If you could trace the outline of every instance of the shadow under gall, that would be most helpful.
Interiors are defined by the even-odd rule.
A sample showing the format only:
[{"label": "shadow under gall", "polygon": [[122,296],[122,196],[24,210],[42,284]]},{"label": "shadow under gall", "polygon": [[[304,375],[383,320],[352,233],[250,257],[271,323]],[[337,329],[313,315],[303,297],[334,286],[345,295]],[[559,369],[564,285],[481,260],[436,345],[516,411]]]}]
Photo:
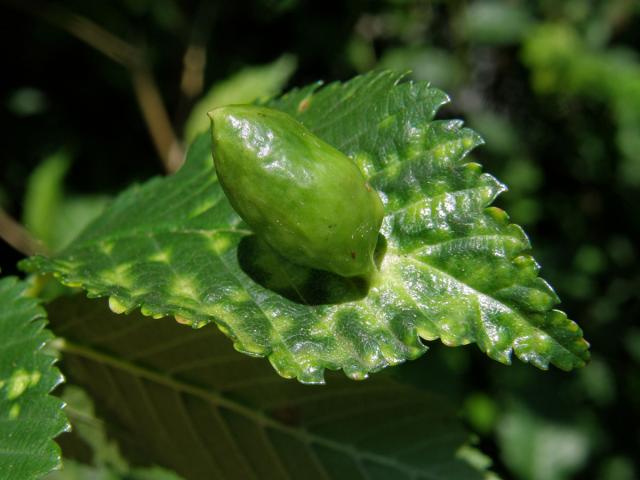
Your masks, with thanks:
[{"label": "shadow under gall", "polygon": [[[358,300],[366,297],[370,286],[368,278],[362,276],[356,277],[343,277],[327,271],[313,269],[295,264],[280,255],[276,252],[258,236],[250,235],[242,239],[238,248],[238,259],[240,266],[247,275],[260,285],[294,302],[306,305],[315,305],[338,304]],[[379,234],[374,257],[375,263],[379,267],[387,248],[387,242],[384,236]]]}]

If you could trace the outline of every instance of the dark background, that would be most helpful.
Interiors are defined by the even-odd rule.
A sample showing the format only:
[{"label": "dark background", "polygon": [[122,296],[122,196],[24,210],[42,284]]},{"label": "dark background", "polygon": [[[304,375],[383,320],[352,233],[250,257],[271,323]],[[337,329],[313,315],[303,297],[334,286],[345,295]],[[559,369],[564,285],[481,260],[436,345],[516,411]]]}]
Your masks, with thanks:
[{"label": "dark background", "polygon": [[[68,1],[56,3],[0,2],[0,116],[2,151],[0,162],[0,206],[15,219],[25,219],[32,171],[55,152],[70,161],[61,194],[83,213],[66,221],[82,223],[107,198],[131,184],[164,172],[132,88],[131,71],[66,32],[58,19],[78,14],[142,50],[179,138],[196,96],[185,95],[180,88],[185,52],[189,45],[205,46],[204,89],[247,66],[270,63],[284,53],[294,54],[298,64],[288,86],[301,86],[317,80],[343,80],[373,68],[413,69],[413,78],[430,81],[450,94],[453,101],[439,116],[462,118],[485,137],[487,144],[474,153],[476,159],[511,188],[497,201],[529,234],[544,277],[555,287],[563,301],[562,308],[581,325],[594,350],[589,367],[573,373],[543,372],[517,362],[508,368],[484,358],[475,347],[453,350],[438,345],[424,358],[396,370],[398,378],[456,395],[464,406],[461,415],[478,438],[480,448],[494,459],[494,470],[506,478],[539,479],[634,479],[639,475],[640,429],[640,353],[638,243],[640,232],[640,4],[634,0],[438,1],[346,1],[256,0],[251,2],[150,0]],[[25,256],[0,239],[0,266],[4,274],[19,274],[15,263]]]}]

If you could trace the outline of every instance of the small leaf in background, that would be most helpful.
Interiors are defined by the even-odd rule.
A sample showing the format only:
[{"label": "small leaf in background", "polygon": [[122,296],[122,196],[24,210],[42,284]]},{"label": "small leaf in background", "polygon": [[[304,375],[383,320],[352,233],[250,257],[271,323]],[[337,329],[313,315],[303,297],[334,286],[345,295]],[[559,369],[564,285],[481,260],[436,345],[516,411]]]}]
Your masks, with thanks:
[{"label": "small leaf in background", "polygon": [[43,113],[47,110],[48,104],[46,95],[39,89],[31,87],[22,87],[11,92],[6,102],[7,108],[15,115],[21,117],[27,117]]},{"label": "small leaf in background", "polygon": [[66,194],[64,188],[64,179],[70,165],[69,155],[60,151],[44,160],[33,172],[29,178],[24,200],[23,221],[32,234],[45,244],[51,251],[56,252],[60,251],[103,211],[109,200],[107,196],[95,195],[70,196]]},{"label": "small leaf in background", "polygon": [[[88,446],[91,453],[91,464],[120,473],[125,473],[128,469],[126,461],[120,454],[117,444],[107,437],[104,424],[95,414],[93,402],[89,396],[79,387],[66,384],[60,396],[65,404],[65,412],[72,426],[72,431],[61,436],[58,441],[65,448],[67,436],[74,436]],[[52,475],[64,474],[65,469],[63,464],[63,470]]]},{"label": "small leaf in background", "polygon": [[532,26],[533,20],[528,11],[522,8],[516,3],[509,3],[493,0],[483,0],[471,3],[463,12],[457,26],[460,36],[469,41],[480,44],[497,45],[517,44]]},{"label": "small leaf in background", "polygon": [[445,50],[429,47],[400,47],[392,49],[387,49],[378,64],[378,68],[384,68],[398,71],[411,70],[411,78],[418,80],[427,81],[439,88],[451,90],[459,87],[464,77],[464,69],[457,58]]},{"label": "small leaf in background", "polygon": [[288,55],[284,55],[272,63],[266,65],[247,67],[241,70],[227,79],[213,85],[209,91],[201,98],[193,108],[185,125],[185,140],[190,143],[196,136],[209,128],[210,120],[207,113],[216,107],[231,104],[248,104],[260,99],[265,99],[279,93],[286,84],[296,67],[295,57]]},{"label": "small leaf in background", "polygon": [[[45,480],[84,480],[88,478],[108,480],[176,480],[180,478],[175,474],[159,467],[141,468],[132,468],[122,456],[116,443],[107,437],[106,427],[103,421],[96,416],[92,399],[79,387],[72,385],[66,385],[60,398],[65,402],[65,411],[72,426],[72,431],[59,437],[58,441],[62,448],[65,456],[61,470],[52,472],[45,476]],[[83,461],[77,457],[87,457]]]},{"label": "small leaf in background", "polygon": [[[485,140],[487,150],[494,154],[509,156],[521,155],[524,144],[517,129],[512,119],[486,108],[484,109],[471,111],[468,115],[468,121],[469,125],[480,133]],[[523,181],[529,181],[528,177]]]},{"label": "small leaf in background", "polygon": [[122,473],[118,473],[104,466],[100,467],[91,466],[74,460],[64,459],[63,469],[46,475],[42,480],[182,480],[182,477],[168,470],[158,467],[143,467],[131,469]]},{"label": "small leaf in background", "polygon": [[486,435],[490,434],[493,430],[499,415],[498,406],[495,400],[483,393],[478,392],[471,395],[466,399],[464,407],[464,416],[476,432]]},{"label": "small leaf in background", "polygon": [[596,478],[606,480],[637,480],[633,460],[627,457],[619,456],[615,456],[605,460],[602,467],[598,473]]},{"label": "small leaf in background", "polygon": [[56,215],[51,237],[50,248],[55,252],[61,251],[76,237],[80,234],[82,230],[101,214],[110,202],[111,200],[107,195],[66,195],[62,201]]},{"label": "small leaf in background", "polygon": [[419,338],[457,346],[474,342],[493,359],[509,364],[513,351],[521,359],[545,370],[551,364],[566,370],[585,365],[589,349],[578,326],[554,307],[559,301],[551,287],[538,276],[539,267],[530,254],[530,242],[520,227],[509,223],[507,213],[489,205],[506,187],[465,157],[483,140],[456,120],[433,120],[438,109],[449,98],[425,82],[401,82],[403,75],[387,71],[367,74],[346,82],[295,90],[268,104],[294,116],[311,131],[353,159],[383,199],[386,214],[381,231],[380,272],[371,288],[362,288],[351,280],[307,270],[306,282],[291,289],[297,292],[314,292],[314,297],[290,297],[267,288],[271,276],[283,275],[279,271],[263,272],[260,279],[250,273],[260,269],[260,255],[250,255],[251,269],[242,264],[242,249],[251,233],[229,204],[214,174],[209,135],[201,135],[191,147],[185,165],[173,176],[155,179],[125,192],[57,258],[33,257],[21,265],[28,270],[53,273],[65,284],[85,288],[91,296],[108,296],[113,310],[120,313],[140,307],[144,314],[156,317],[170,315],[198,327],[214,321],[232,339],[237,350],[254,355],[267,356],[280,375],[309,383],[323,383],[325,369],[342,369],[350,378],[361,379],[378,370],[420,356],[426,349]]},{"label": "small leaf in background", "polygon": [[62,150],[46,158],[30,175],[24,200],[23,222],[33,235],[47,245],[51,244],[57,216],[63,196],[63,181],[70,164],[69,155]]},{"label": "small leaf in background", "polygon": [[616,399],[617,391],[617,387],[615,381],[615,377],[610,367],[604,359],[598,357],[594,357],[588,366],[584,369],[580,371],[580,377],[586,394],[596,405],[603,406],[610,405]]},{"label": "small leaf in background", "polygon": [[45,312],[34,299],[25,296],[26,285],[11,276],[0,280],[0,470],[3,478],[27,480],[40,478],[44,474],[60,466],[60,449],[52,439],[69,427],[62,411],[63,403],[57,398],[49,395],[50,391],[64,380],[54,365],[55,357],[43,351],[44,344],[52,338],[51,332],[44,329],[46,322]]},{"label": "small leaf in background", "polygon": [[523,405],[512,405],[501,417],[497,429],[497,439],[504,462],[521,480],[560,480],[571,478],[573,474],[583,467],[593,446],[591,432],[580,425],[564,424],[538,416]]},{"label": "small leaf in background", "polygon": [[119,441],[122,454],[169,468],[186,478],[245,479],[363,479],[370,478],[444,480],[480,480],[490,461],[480,453],[468,448],[467,437],[451,401],[432,392],[403,385],[381,375],[364,383],[353,382],[341,375],[333,374],[326,386],[310,387],[282,379],[263,361],[236,353],[224,336],[211,324],[197,331],[170,320],[145,318],[138,312],[127,315],[114,315],[103,302],[77,296],[60,298],[48,305],[55,333],[63,337],[64,371],[70,383],[82,386],[91,396],[110,427],[109,433]]},{"label": "small leaf in background", "polygon": [[591,48],[570,25],[547,23],[536,26],[527,36],[523,45],[522,57],[525,64],[531,71],[531,79],[534,89],[541,93],[550,94],[581,95],[601,102],[613,111],[617,125],[616,140],[621,159],[617,174],[621,183],[636,187],[640,184],[640,157],[637,153],[640,147],[640,65],[636,60],[635,52],[622,49],[611,49],[607,50]]}]

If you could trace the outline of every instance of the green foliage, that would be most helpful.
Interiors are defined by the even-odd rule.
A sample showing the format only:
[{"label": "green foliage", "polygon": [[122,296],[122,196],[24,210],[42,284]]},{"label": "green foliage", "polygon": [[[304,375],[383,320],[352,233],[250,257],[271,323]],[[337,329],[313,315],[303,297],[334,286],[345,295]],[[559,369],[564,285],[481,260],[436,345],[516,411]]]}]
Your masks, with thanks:
[{"label": "green foliage", "polygon": [[449,401],[433,393],[401,385],[381,375],[364,383],[351,382],[343,376],[334,375],[324,388],[310,387],[281,379],[265,363],[234,352],[225,337],[211,325],[195,331],[168,319],[156,320],[142,317],[138,312],[125,316],[112,314],[102,302],[67,296],[49,305],[53,330],[62,338],[67,380],[88,390],[128,457],[141,457],[174,470],[186,478],[302,478],[361,479],[370,478],[466,480],[481,479],[483,475],[459,458],[461,446],[466,448],[466,436]]},{"label": "green foliage", "polygon": [[63,195],[63,180],[69,166],[69,156],[63,152],[58,152],[45,159],[33,172],[30,176],[24,203],[25,203],[23,221],[26,227],[38,238],[46,244],[50,244],[53,236],[53,231],[56,226],[56,214],[59,210]]},{"label": "green foliage", "polygon": [[522,405],[516,405],[509,409],[502,417],[497,429],[499,443],[502,448],[504,460],[514,472],[518,473],[518,478],[529,480],[557,480],[569,477],[582,465],[588,454],[591,441],[589,432],[571,425],[543,418],[537,418],[535,414]]},{"label": "green foliage", "polygon": [[457,28],[461,37],[481,44],[500,45],[518,43],[532,25],[533,21],[529,12],[515,3],[507,3],[496,0],[482,0],[471,3],[463,12],[458,22]]},{"label": "green foliage", "polygon": [[9,276],[0,281],[0,437],[1,441],[0,456],[0,468],[3,478],[34,479],[60,466],[60,450],[52,438],[69,428],[62,410],[63,403],[48,393],[64,379],[53,365],[56,358],[43,350],[43,345],[53,337],[45,328],[45,313],[38,305],[37,300],[25,296],[26,285]]},{"label": "green foliage", "polygon": [[130,466],[119,450],[118,445],[108,437],[105,424],[101,419],[96,416],[91,398],[79,387],[72,385],[66,385],[60,397],[65,403],[65,411],[72,425],[72,432],[62,436],[58,439],[67,452],[83,450],[80,445],[88,447],[90,455],[86,462],[79,460],[65,459],[61,470],[52,472],[46,476],[46,480],[84,480],[88,478],[99,480],[178,480],[182,477],[159,467],[135,468]]},{"label": "green foliage", "polygon": [[296,68],[296,61],[294,57],[289,55],[284,55],[270,64],[260,66],[246,67],[223,81],[213,85],[210,89],[198,102],[193,108],[185,125],[185,137],[189,143],[194,140],[196,136],[209,128],[209,120],[206,114],[214,108],[219,106],[233,104],[245,104],[253,102],[258,99],[264,99],[274,96],[281,91]]},{"label": "green foliage", "polygon": [[[464,157],[482,140],[458,121],[433,121],[437,109],[448,100],[445,94],[423,83],[399,83],[402,75],[386,72],[364,75],[344,84],[335,83],[319,90],[317,85],[293,91],[270,105],[292,115],[321,138],[353,158],[384,199],[386,214],[382,229],[386,244],[379,274],[369,290],[337,277],[323,278],[302,272],[299,276],[329,293],[312,301],[305,294],[291,300],[261,286],[279,275],[287,279],[295,268],[282,261],[262,272],[263,282],[257,283],[244,271],[259,268],[263,255],[252,253],[253,265],[241,269],[242,251],[250,234],[228,203],[213,173],[207,137],[198,138],[190,150],[185,166],[173,177],[152,180],[121,195],[116,202],[60,255],[52,259],[36,257],[23,264],[28,270],[53,273],[67,285],[84,287],[91,296],[109,296],[112,309],[120,313],[140,306],[145,315],[159,316],[172,315],[197,327],[215,321],[240,351],[268,357],[279,374],[311,383],[323,382],[324,368],[343,369],[351,378],[364,378],[370,372],[419,356],[426,349],[417,338],[438,339],[451,346],[474,342],[493,359],[509,364],[512,350],[523,360],[545,369],[551,363],[566,370],[583,365],[588,357],[588,344],[583,340],[580,329],[561,312],[551,308],[559,301],[550,286],[537,276],[538,266],[528,253],[529,241],[520,228],[510,223],[504,211],[488,206],[505,187]],[[295,293],[310,290],[305,281],[291,285]]]},{"label": "green foliage", "polygon": [[98,195],[90,195],[74,196],[66,194],[64,186],[64,180],[70,166],[70,159],[67,153],[60,151],[45,158],[42,163],[30,174],[24,199],[23,222],[33,235],[47,247],[55,252],[59,251],[76,237],[84,227],[99,215],[107,204],[107,197]]},{"label": "green foliage", "polygon": [[640,185],[640,161],[637,153],[640,149],[640,66],[635,52],[619,49],[604,51],[589,47],[570,26],[549,23],[540,25],[529,35],[524,45],[523,58],[532,71],[532,80],[535,88],[542,93],[558,92],[573,95],[581,95],[603,102],[612,109],[618,125],[617,142],[625,160],[620,169],[619,176],[622,181],[635,186]]},{"label": "green foliage", "polygon": [[43,92],[37,89],[30,87],[24,87],[14,90],[7,99],[7,108],[18,117],[26,117],[43,113],[47,108],[47,99]]},{"label": "green foliage", "polygon": [[460,85],[464,77],[463,68],[459,61],[445,50],[427,47],[400,47],[386,50],[379,62],[379,67],[399,71],[410,70],[410,74],[413,79],[427,81],[433,86],[444,89],[449,89]]}]

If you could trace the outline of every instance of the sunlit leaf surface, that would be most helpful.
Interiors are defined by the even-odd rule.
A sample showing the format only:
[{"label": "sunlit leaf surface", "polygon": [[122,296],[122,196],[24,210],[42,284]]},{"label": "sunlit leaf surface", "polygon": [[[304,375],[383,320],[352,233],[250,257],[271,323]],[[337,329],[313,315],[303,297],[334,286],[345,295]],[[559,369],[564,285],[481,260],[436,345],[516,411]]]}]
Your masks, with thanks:
[{"label": "sunlit leaf surface", "polygon": [[509,223],[506,213],[490,205],[506,187],[465,157],[483,140],[457,120],[433,120],[438,108],[449,100],[445,94],[423,82],[402,82],[402,75],[381,71],[323,87],[318,84],[292,92],[269,104],[291,114],[319,136],[354,159],[378,191],[387,208],[378,253],[380,273],[371,285],[297,267],[271,254],[247,228],[228,203],[215,177],[208,135],[199,136],[192,145],[185,166],[174,176],[154,179],[126,191],[60,255],[54,258],[34,257],[23,264],[28,270],[54,273],[64,284],[82,286],[90,296],[109,297],[112,310],[120,313],[140,307],[143,314],[154,316],[174,315],[180,322],[201,326],[214,322],[231,338],[237,350],[253,355],[266,356],[281,375],[310,383],[322,383],[325,369],[341,369],[351,378],[362,379],[370,372],[420,356],[426,349],[420,339],[440,340],[451,347],[474,342],[493,359],[510,364],[512,353],[544,370],[551,364],[566,370],[585,364],[589,349],[578,326],[554,307],[559,301],[551,287],[538,276],[538,265],[529,254],[530,244],[521,228]]}]

